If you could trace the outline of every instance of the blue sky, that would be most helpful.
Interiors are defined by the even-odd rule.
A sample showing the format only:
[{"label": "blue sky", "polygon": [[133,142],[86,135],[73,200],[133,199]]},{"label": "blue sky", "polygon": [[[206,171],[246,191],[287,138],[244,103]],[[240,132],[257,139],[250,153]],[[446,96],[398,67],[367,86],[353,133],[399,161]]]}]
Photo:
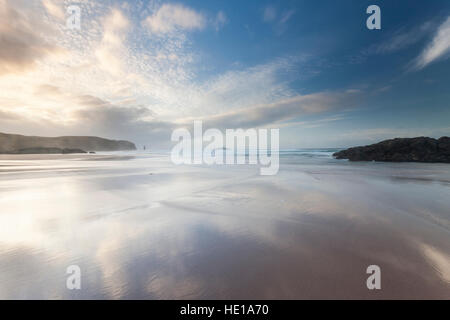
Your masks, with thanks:
[{"label": "blue sky", "polygon": [[[369,143],[388,138],[426,135],[437,137],[450,134],[450,58],[450,1],[352,1],[348,0],[296,1],[78,1],[81,11],[81,28],[77,30],[66,29],[65,23],[67,18],[66,8],[73,2],[49,0],[18,1],[0,0],[2,21],[11,21],[14,12],[19,13],[21,21],[0,30],[3,41],[0,51],[0,131],[44,135],[89,134],[130,139],[140,144],[166,146],[172,130],[181,126],[189,126],[193,120],[203,120],[205,126],[218,128],[257,127],[280,128],[280,143],[283,148],[306,147],[343,147]],[[366,8],[373,3],[381,7],[381,30],[366,29]]]}]

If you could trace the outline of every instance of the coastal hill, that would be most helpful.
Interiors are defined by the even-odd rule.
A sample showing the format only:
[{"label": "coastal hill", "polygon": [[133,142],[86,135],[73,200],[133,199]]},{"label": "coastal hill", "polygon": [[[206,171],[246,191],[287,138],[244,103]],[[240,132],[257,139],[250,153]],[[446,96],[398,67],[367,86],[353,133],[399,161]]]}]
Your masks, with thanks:
[{"label": "coastal hill", "polygon": [[118,140],[111,140],[98,137],[84,136],[41,137],[35,136],[25,136],[21,135],[0,133],[0,153],[29,153],[29,151],[33,151],[37,153],[61,153],[56,150],[60,149],[62,153],[71,153],[74,151],[111,151],[136,150],[136,147],[134,143],[128,141]]},{"label": "coastal hill", "polygon": [[377,161],[400,162],[411,162],[450,163],[450,137],[442,137],[437,139],[426,137],[417,137],[415,138],[398,138],[382,141],[378,143],[366,146],[354,147],[334,153],[333,156],[338,159],[348,159],[351,161]]}]

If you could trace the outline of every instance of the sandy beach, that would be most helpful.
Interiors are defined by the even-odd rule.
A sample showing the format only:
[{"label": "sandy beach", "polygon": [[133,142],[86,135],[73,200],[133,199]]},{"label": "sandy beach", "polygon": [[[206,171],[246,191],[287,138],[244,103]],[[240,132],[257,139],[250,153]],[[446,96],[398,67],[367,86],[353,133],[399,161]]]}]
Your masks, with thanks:
[{"label": "sandy beach", "polygon": [[[287,152],[281,156],[280,172],[274,176],[260,176],[257,165],[214,166],[174,166],[167,155],[145,154],[45,156],[0,156],[0,299],[92,298],[109,299],[288,299],[339,298],[383,299],[400,298],[450,299],[450,166],[443,164],[350,163],[344,160],[334,160],[327,152]],[[66,290],[66,267],[74,264],[80,266],[82,274],[82,290]],[[368,290],[366,268],[370,265],[381,266],[382,290]]]},{"label": "sandy beach", "polygon": [[[199,319],[208,318],[284,319],[282,312],[304,315],[304,301],[282,303],[287,300],[415,300],[450,300],[450,12],[450,0],[302,1],[64,0],[0,0],[0,300],[153,300],[140,305],[153,318]],[[119,309],[107,308],[117,315]]]}]

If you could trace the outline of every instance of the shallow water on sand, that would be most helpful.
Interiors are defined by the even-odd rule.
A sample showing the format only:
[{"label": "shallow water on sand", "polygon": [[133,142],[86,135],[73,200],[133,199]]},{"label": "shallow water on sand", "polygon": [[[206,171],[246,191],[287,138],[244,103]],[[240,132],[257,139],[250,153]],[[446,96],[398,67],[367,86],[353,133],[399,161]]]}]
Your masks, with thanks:
[{"label": "shallow water on sand", "polygon": [[[174,166],[167,155],[136,154],[124,158],[93,156],[21,158],[1,157],[0,165],[0,299],[92,298],[183,299],[251,298],[256,299],[346,298],[450,298],[450,165],[436,164],[351,163],[332,159],[330,150],[321,152],[287,152],[282,154],[279,174],[272,176],[260,176],[258,166]],[[82,290],[66,290],[66,267],[77,264],[81,269]],[[381,267],[381,290],[368,290],[366,268],[373,264]]]}]

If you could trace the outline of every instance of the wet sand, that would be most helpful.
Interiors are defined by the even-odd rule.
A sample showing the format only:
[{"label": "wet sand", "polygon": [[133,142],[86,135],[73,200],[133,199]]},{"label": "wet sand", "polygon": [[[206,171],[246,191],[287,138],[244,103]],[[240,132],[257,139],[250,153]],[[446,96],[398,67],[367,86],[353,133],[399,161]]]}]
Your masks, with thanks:
[{"label": "wet sand", "polygon": [[[450,299],[450,166],[442,164],[416,164],[352,163],[337,160],[307,161],[293,157],[282,158],[279,174],[275,176],[260,176],[258,166],[174,166],[166,156],[133,155],[133,158],[89,161],[78,158],[38,159],[30,160],[0,157],[0,298],[39,299],[99,298],[104,299],[333,299],[384,299],[401,298]],[[82,273],[82,290],[66,290],[66,267],[74,264],[79,265]],[[381,267],[381,290],[368,290],[366,268],[374,264]]]}]

